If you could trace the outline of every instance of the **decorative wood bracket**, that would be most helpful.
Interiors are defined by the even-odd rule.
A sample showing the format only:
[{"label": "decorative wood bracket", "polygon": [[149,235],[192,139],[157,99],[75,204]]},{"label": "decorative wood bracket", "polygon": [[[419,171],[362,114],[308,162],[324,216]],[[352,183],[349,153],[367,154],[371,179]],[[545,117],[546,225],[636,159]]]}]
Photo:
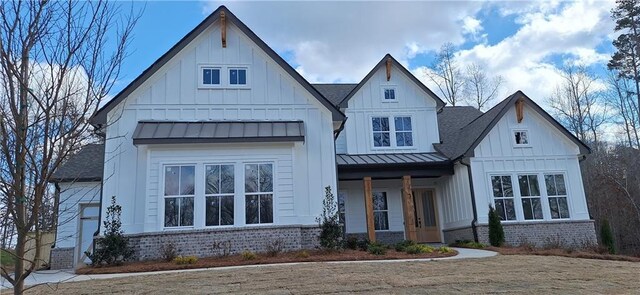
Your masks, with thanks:
[{"label": "decorative wood bracket", "polygon": [[517,123],[521,123],[524,117],[524,100],[525,99],[521,98],[516,101],[516,107],[515,105],[516,111],[516,115]]},{"label": "decorative wood bracket", "polygon": [[225,48],[226,48],[226,16],[224,11],[222,11],[220,12],[221,30],[221,37],[222,47]]},{"label": "decorative wood bracket", "polygon": [[391,58],[387,58],[386,63],[386,77],[387,81],[389,81],[391,76],[391,70],[392,62]]}]

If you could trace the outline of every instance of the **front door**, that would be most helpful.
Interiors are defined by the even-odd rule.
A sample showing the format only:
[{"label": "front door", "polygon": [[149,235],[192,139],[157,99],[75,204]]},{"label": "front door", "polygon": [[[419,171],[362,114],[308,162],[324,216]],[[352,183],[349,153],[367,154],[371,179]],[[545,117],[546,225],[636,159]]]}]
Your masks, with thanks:
[{"label": "front door", "polygon": [[438,243],[441,242],[440,235],[440,231],[438,221],[438,216],[436,204],[436,199],[433,190],[426,190],[414,190],[413,193],[416,222],[415,223],[416,228],[417,242],[425,243],[426,242],[434,242]]},{"label": "front door", "polygon": [[99,204],[80,204],[80,214],[79,245],[76,263],[81,265],[90,263],[91,262],[84,251],[91,252],[93,248],[93,236],[98,228],[99,220],[99,214],[100,208]]}]

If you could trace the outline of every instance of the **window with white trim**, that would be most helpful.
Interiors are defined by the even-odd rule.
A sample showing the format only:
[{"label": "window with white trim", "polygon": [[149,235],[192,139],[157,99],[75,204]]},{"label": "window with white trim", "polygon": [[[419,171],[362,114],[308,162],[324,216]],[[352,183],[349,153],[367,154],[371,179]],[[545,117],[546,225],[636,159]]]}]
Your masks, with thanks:
[{"label": "window with white trim", "polygon": [[217,86],[221,85],[220,68],[218,67],[201,67],[201,85],[206,86]]},{"label": "window with white trim", "polygon": [[193,226],[194,222],[194,208],[195,186],[195,165],[176,165],[172,166],[165,166],[164,181],[164,227],[178,227]]},{"label": "window with white trim", "polygon": [[409,147],[413,146],[412,126],[411,117],[405,116],[398,116],[394,118],[395,138],[396,146],[401,147]]},{"label": "window with white trim", "polygon": [[234,165],[205,165],[205,225],[209,226],[230,225],[234,225]]},{"label": "window with white trim", "polygon": [[533,220],[544,219],[542,210],[541,197],[538,180],[538,176],[534,174],[526,174],[522,175],[518,175],[518,180],[523,211],[525,221],[526,220]]},{"label": "window with white trim", "polygon": [[405,148],[413,146],[413,141],[412,118],[409,116],[395,116],[393,117],[372,117],[372,128],[373,148],[390,147]]},{"label": "window with white trim", "polygon": [[373,117],[372,120],[373,137],[373,141],[374,147],[390,147],[391,145],[390,132],[389,117]]},{"label": "window with white trim", "polygon": [[396,100],[396,91],[395,87],[383,87],[382,93],[383,97],[383,102],[395,102]]},{"label": "window with white trim", "polygon": [[516,215],[513,188],[511,176],[507,175],[499,175],[495,176],[492,176],[491,179],[494,202],[495,209],[498,214],[502,220],[516,220]]},{"label": "window with white trim", "polygon": [[247,85],[247,68],[229,68],[229,84],[232,86],[236,86]]},{"label": "window with white trim", "polygon": [[373,201],[374,226],[375,230],[388,230],[389,228],[388,215],[387,192],[374,192],[372,195]]},{"label": "window with white trim", "polygon": [[273,223],[273,164],[245,164],[245,208],[246,224],[252,224]]},{"label": "window with white trim", "polygon": [[529,142],[528,131],[524,130],[515,130],[513,133],[514,138],[514,142],[516,146],[525,146],[529,145]]},{"label": "window with white trim", "polygon": [[544,175],[551,216],[552,219],[557,219],[570,218],[569,209],[567,199],[567,193],[563,174],[546,174]]}]

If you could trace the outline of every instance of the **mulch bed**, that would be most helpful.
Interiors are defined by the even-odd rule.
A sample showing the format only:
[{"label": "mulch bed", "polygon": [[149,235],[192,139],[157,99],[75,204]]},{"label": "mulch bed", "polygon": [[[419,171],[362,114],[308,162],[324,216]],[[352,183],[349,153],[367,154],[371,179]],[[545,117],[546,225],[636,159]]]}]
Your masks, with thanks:
[{"label": "mulch bed", "polygon": [[[354,261],[375,260],[412,259],[437,258],[454,256],[459,253],[454,250],[450,253],[439,253],[436,251],[432,253],[416,254],[409,254],[389,249],[385,255],[374,255],[365,251],[351,250],[345,250],[330,252],[319,250],[284,252],[273,257],[269,257],[264,254],[258,254],[257,258],[253,260],[245,260],[239,255],[234,255],[223,257],[211,257],[199,258],[197,262],[193,264],[185,264],[179,265],[172,262],[168,262],[160,260],[132,262],[126,262],[124,265],[103,267],[87,267],[76,270],[76,274],[106,274],[121,273],[144,272],[168,270],[190,269],[220,267],[229,266],[252,265],[281,263],[302,262]],[[304,257],[300,252],[307,252],[309,257]]]},{"label": "mulch bed", "polygon": [[621,261],[640,262],[640,257],[627,256],[623,255],[602,254],[593,251],[583,250],[551,249],[522,247],[494,247],[490,246],[483,249],[497,252],[503,255],[530,255],[553,256],[558,256],[574,258],[596,259],[605,260]]}]

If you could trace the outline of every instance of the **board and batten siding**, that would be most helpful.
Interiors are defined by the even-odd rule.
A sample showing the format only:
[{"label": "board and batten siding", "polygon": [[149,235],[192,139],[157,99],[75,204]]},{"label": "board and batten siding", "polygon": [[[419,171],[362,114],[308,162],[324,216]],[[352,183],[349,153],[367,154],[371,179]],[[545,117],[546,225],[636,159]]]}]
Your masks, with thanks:
[{"label": "board and batten siding", "polygon": [[470,186],[468,174],[468,168],[460,163],[456,163],[454,167],[454,174],[450,176],[444,176],[439,179],[440,184],[437,192],[442,209],[441,214],[443,221],[441,225],[441,229],[451,229],[465,227],[469,227],[473,219],[473,208],[471,198]]},{"label": "board and batten siding", "polygon": [[[571,220],[589,220],[589,215],[581,175],[578,157],[580,152],[578,146],[537,113],[525,105],[523,122],[517,123],[516,119],[515,107],[511,107],[474,150],[474,156],[470,159],[473,175],[474,188],[479,224],[486,224],[488,220],[488,205],[493,203],[492,190],[490,180],[490,175],[513,175],[531,173],[564,173]],[[527,130],[530,144],[526,147],[515,147],[513,135],[514,130]],[[544,189],[544,179],[539,179],[540,190]],[[513,187],[518,185],[517,178],[512,178]],[[549,205],[543,201],[543,206]],[[521,205],[516,202],[516,208]],[[543,211],[549,209],[543,207]]]},{"label": "board and batten siding", "polygon": [[[219,26],[216,22],[197,37],[134,91],[107,115],[104,194],[108,196],[116,195],[123,208],[122,217],[125,233],[137,233],[157,229],[156,225],[149,223],[151,205],[149,198],[150,165],[149,152],[152,146],[133,146],[131,137],[138,121],[146,120],[173,121],[265,120],[303,120],[305,125],[305,143],[296,144],[292,149],[294,182],[293,188],[295,214],[298,218],[282,218],[294,224],[315,224],[314,219],[320,212],[324,186],[336,187],[336,179],[332,113],[250,39],[231,23],[227,22],[227,47],[222,49]],[[198,88],[198,65],[247,66],[247,87],[210,89]],[[230,155],[236,155],[235,146],[228,149]],[[176,153],[177,158],[183,156],[188,150]],[[227,75],[223,69],[221,77]],[[106,209],[103,205],[103,216]]]},{"label": "board and batten siding", "polygon": [[58,214],[56,241],[55,248],[60,248],[75,247],[78,240],[79,222],[79,210],[81,205],[86,204],[100,204],[100,182],[74,182],[72,183],[59,183],[60,191],[59,198],[60,202]]},{"label": "board and batten siding", "polygon": [[[399,69],[393,66],[391,72],[391,79],[386,81],[386,69],[382,66],[373,75],[349,100],[345,113],[348,118],[343,133],[344,139],[338,138],[338,152],[345,152],[349,154],[386,153],[399,153],[434,152],[433,144],[439,142],[439,137],[436,113],[436,101],[426,93]],[[414,146],[410,148],[382,148],[373,148],[372,126],[371,117],[378,116],[389,116],[391,121],[395,115],[412,117],[413,138]],[[396,102],[383,102],[383,86],[395,87]]]}]

